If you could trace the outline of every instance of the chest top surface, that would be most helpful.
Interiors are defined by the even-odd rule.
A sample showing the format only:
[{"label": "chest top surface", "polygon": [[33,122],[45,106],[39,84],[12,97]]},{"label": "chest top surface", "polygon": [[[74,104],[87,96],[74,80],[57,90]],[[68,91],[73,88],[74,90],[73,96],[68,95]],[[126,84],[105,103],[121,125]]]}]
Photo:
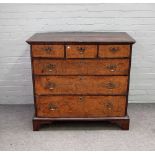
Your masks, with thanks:
[{"label": "chest top surface", "polygon": [[135,43],[135,40],[129,35],[125,32],[50,32],[46,33],[37,33],[35,34],[26,41],[26,42],[30,44],[43,43],[72,43],[76,42],[83,43],[81,42],[88,43],[124,43],[131,44]]}]

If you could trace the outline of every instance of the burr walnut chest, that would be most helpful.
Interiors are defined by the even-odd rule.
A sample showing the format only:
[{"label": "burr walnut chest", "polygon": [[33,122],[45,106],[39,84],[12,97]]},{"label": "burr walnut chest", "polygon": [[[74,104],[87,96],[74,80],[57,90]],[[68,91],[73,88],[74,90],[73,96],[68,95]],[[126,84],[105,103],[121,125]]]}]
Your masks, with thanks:
[{"label": "burr walnut chest", "polygon": [[54,121],[62,121],[77,120],[88,121],[108,121],[117,125],[125,130],[129,130],[129,117],[127,114],[128,97],[131,60],[132,46],[136,41],[124,32],[56,32],[52,33],[40,33],[34,34],[31,38],[27,40],[31,47],[32,78],[33,80],[34,95],[35,115],[33,119],[33,130],[37,132],[42,124],[50,123]]}]

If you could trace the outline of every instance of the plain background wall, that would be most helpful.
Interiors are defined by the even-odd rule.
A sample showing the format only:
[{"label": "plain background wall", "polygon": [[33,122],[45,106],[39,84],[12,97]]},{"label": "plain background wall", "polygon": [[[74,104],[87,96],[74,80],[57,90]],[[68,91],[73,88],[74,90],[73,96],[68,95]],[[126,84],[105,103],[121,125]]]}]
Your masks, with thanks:
[{"label": "plain background wall", "polygon": [[29,45],[25,41],[32,35],[37,32],[58,31],[100,31],[98,32],[107,31],[124,31],[129,33],[137,42],[133,47],[133,55],[131,73],[130,90],[129,103],[155,103],[155,4],[0,4],[0,104],[29,104],[33,103],[32,90],[31,70],[29,49]]}]

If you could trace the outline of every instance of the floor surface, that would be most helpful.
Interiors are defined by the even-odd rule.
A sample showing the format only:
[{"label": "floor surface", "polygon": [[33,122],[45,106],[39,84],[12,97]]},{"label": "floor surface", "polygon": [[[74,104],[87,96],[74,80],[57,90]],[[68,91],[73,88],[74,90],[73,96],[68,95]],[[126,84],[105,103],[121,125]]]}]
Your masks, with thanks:
[{"label": "floor surface", "polygon": [[0,105],[0,151],[7,150],[43,150],[61,150],[84,150],[82,151],[93,150],[155,150],[155,104],[129,104],[129,108],[128,112],[131,120],[130,125],[130,131],[123,131],[118,127],[114,125],[109,124],[102,122],[56,122],[51,125],[47,125],[43,127],[40,131],[36,132],[32,132],[32,127],[33,105]]}]

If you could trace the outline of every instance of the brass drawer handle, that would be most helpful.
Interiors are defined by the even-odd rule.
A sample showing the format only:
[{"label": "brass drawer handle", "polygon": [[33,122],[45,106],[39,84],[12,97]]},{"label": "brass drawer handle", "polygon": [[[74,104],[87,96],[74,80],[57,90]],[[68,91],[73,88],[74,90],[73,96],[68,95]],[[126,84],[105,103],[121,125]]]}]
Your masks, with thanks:
[{"label": "brass drawer handle", "polygon": [[49,104],[48,109],[52,111],[56,110],[58,107],[54,104]]},{"label": "brass drawer handle", "polygon": [[112,72],[116,71],[117,65],[115,64],[110,64],[105,67]]},{"label": "brass drawer handle", "polygon": [[45,89],[46,88],[50,90],[53,90],[55,88],[55,84],[50,82],[49,82],[45,85]]},{"label": "brass drawer handle", "polygon": [[77,47],[77,51],[78,50],[80,54],[84,54],[84,53],[86,49],[87,48],[81,47]]},{"label": "brass drawer handle", "polygon": [[110,47],[109,50],[114,53],[120,50],[119,47]]},{"label": "brass drawer handle", "polygon": [[53,50],[53,48],[51,47],[46,47],[42,49],[48,54],[52,54],[51,53]]},{"label": "brass drawer handle", "polygon": [[112,110],[113,109],[113,105],[112,102],[108,102],[106,103],[106,107],[108,110]]},{"label": "brass drawer handle", "polygon": [[103,85],[108,89],[113,89],[117,88],[117,84],[112,82],[109,82]]},{"label": "brass drawer handle", "polygon": [[79,99],[81,102],[84,101],[84,97],[82,96],[80,96]]},{"label": "brass drawer handle", "polygon": [[56,65],[54,64],[48,64],[46,67],[49,72],[50,72],[54,71],[52,70],[55,69]]},{"label": "brass drawer handle", "polygon": [[84,79],[84,77],[83,76],[79,76],[79,79],[80,81]]},{"label": "brass drawer handle", "polygon": [[51,47],[47,47],[43,49],[46,51],[52,51],[54,49]]}]

